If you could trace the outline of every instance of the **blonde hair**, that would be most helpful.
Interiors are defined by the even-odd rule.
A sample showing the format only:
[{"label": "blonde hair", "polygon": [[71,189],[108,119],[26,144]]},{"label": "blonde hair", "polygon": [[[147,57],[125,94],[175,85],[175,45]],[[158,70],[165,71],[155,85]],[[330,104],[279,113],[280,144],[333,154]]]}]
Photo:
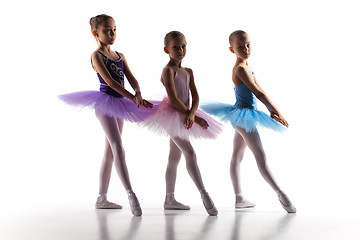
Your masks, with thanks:
[{"label": "blonde hair", "polygon": [[167,33],[164,39],[164,46],[167,47],[169,45],[170,41],[176,38],[184,37],[185,38],[184,34],[178,31],[172,31],[168,33]]}]

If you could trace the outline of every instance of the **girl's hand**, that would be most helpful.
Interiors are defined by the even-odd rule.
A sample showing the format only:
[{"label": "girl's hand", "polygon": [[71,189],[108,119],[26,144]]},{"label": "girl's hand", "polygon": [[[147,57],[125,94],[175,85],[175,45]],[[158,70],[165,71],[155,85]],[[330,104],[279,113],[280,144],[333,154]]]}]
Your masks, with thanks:
[{"label": "girl's hand", "polygon": [[202,117],[195,116],[195,122],[201,126],[202,128],[207,129],[209,126],[205,119],[201,118]]},{"label": "girl's hand", "polygon": [[153,108],[153,104],[150,102],[144,99],[142,101],[142,106],[146,108]]},{"label": "girl's hand", "polygon": [[282,115],[279,113],[271,112],[271,118],[275,119],[277,121],[286,127],[290,126],[289,125]]},{"label": "girl's hand", "polygon": [[137,106],[139,109],[139,106],[143,106],[143,100],[141,94],[141,92],[136,92],[133,100],[134,102]]},{"label": "girl's hand", "polygon": [[193,123],[195,120],[195,114],[189,111],[187,114],[187,116],[185,118],[185,125],[186,129],[190,129],[192,127]]}]

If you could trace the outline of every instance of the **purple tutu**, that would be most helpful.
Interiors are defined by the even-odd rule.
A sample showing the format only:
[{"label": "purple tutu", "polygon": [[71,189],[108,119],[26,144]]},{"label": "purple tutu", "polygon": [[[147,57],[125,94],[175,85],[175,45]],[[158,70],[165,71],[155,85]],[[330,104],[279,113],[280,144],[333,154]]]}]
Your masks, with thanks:
[{"label": "purple tutu", "polygon": [[59,99],[72,106],[81,108],[88,107],[95,109],[98,113],[104,114],[108,116],[132,122],[139,122],[143,121],[149,117],[156,112],[157,106],[160,102],[152,102],[155,106],[152,108],[138,107],[135,103],[127,98],[123,97],[115,97],[103,92],[97,91],[79,91],[81,92],[76,92],[62,95],[58,96]]},{"label": "purple tutu", "polygon": [[206,120],[209,126],[207,129],[202,128],[198,123],[194,123],[190,129],[186,129],[185,124],[185,114],[180,112],[172,106],[167,97],[165,97],[159,106],[156,113],[140,124],[146,127],[155,132],[163,135],[167,135],[171,137],[178,137],[185,140],[189,140],[189,138],[206,138],[215,139],[218,134],[222,132],[222,124],[218,122],[205,113],[200,110],[197,110],[196,115]]}]

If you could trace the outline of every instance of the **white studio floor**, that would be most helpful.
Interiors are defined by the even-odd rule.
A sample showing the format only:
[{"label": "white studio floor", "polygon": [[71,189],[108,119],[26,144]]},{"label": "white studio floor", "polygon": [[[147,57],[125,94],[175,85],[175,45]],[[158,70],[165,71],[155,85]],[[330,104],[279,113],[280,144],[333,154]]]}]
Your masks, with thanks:
[{"label": "white studio floor", "polygon": [[287,214],[282,211],[266,211],[255,209],[242,210],[238,211],[230,208],[219,208],[219,214],[216,218],[208,216],[203,208],[195,207],[189,211],[165,211],[160,208],[143,208],[143,217],[132,217],[128,206],[121,210],[97,210],[90,208],[81,208],[76,207],[64,209],[42,209],[25,212],[8,212],[0,217],[0,239],[13,240],[23,239],[30,240],[66,240],[109,240],[113,239],[120,240],[150,239],[155,240],[198,240],[202,239],[231,240],[235,239],[250,240],[284,239],[291,240],[314,239],[339,240],[360,239],[359,216],[331,214],[303,213],[299,210],[297,214]]}]

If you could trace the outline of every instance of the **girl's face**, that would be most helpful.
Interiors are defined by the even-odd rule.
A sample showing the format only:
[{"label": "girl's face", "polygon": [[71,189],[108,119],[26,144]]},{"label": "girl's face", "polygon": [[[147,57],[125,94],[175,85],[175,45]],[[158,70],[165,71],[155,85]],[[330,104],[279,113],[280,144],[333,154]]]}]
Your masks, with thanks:
[{"label": "girl's face", "polygon": [[113,19],[109,19],[101,25],[99,27],[96,31],[95,29],[96,36],[99,41],[104,44],[108,45],[112,45],[114,42],[116,38],[116,27],[115,23]]},{"label": "girl's face", "polygon": [[251,51],[251,45],[249,36],[246,34],[242,34],[244,35],[235,36],[235,37],[232,42],[231,47],[229,48],[232,53],[233,53],[239,58],[246,60],[250,57]]},{"label": "girl's face", "polygon": [[171,40],[168,45],[164,49],[165,52],[169,54],[169,57],[175,60],[180,61],[185,57],[186,53],[186,44],[187,46],[186,39],[183,37],[179,37]]}]

